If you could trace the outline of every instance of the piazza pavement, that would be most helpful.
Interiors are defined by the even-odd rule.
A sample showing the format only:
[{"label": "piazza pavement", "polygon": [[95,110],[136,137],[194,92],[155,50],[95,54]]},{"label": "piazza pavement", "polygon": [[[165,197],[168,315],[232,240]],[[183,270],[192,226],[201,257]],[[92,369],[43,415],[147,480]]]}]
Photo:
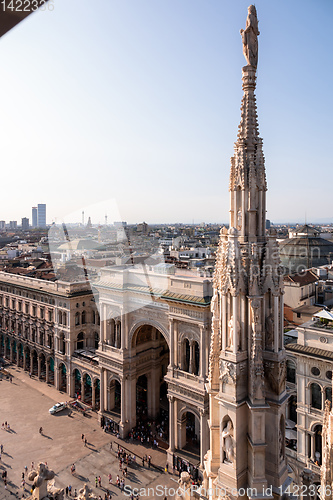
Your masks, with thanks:
[{"label": "piazza pavement", "polygon": [[[164,450],[158,450],[128,441],[124,441],[104,432],[98,422],[97,413],[89,411],[87,417],[73,411],[70,416],[67,409],[52,416],[48,410],[57,402],[66,400],[66,394],[62,394],[53,387],[32,377],[22,369],[12,366],[8,370],[12,375],[12,382],[4,376],[0,381],[0,425],[6,420],[10,425],[11,431],[0,430],[0,443],[4,448],[0,463],[0,499],[23,498],[29,497],[31,483],[25,474],[26,491],[21,487],[22,475],[25,466],[31,471],[31,463],[47,462],[48,467],[56,473],[54,486],[65,489],[70,483],[72,487],[72,498],[75,488],[78,492],[86,482],[92,489],[95,495],[104,498],[105,492],[109,490],[113,498],[130,498],[114,484],[119,470],[119,462],[117,458],[117,442],[137,457],[137,464],[128,467],[128,474],[124,484],[141,490],[141,497],[165,499],[164,490],[168,493],[167,498],[172,498],[173,489],[177,488],[178,473],[174,474],[165,472],[166,454]],[[153,465],[149,470],[146,464],[143,468],[141,458],[145,455],[151,455]],[[7,470],[8,487],[6,491],[1,476],[2,470]],[[95,477],[101,475],[101,488],[95,488]],[[75,475],[71,474],[70,467],[74,462],[76,470]],[[112,474],[113,485],[108,484],[108,473]],[[87,447],[82,440],[82,433],[87,439]],[[43,427],[43,434],[39,433],[39,427]]]}]

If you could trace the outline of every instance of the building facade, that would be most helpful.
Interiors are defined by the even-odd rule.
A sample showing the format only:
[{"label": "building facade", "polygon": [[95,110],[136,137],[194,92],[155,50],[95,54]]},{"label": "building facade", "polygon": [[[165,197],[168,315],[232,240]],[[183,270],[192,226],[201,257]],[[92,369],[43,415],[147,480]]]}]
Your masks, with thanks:
[{"label": "building facade", "polygon": [[286,451],[289,465],[292,469],[292,476],[296,484],[303,484],[303,470],[307,469],[312,472],[311,484],[320,485],[320,468],[323,463],[322,437],[324,420],[325,401],[332,401],[333,340],[333,327],[328,326],[318,318],[315,318],[297,327],[298,338],[296,343],[286,344],[287,358],[287,381],[289,396],[287,415],[288,419],[295,423],[295,432],[287,441]]},{"label": "building facade", "polygon": [[148,286],[145,271],[132,268],[111,267],[101,270],[100,280],[93,285],[98,289],[101,320],[101,338],[97,354],[99,358],[101,386],[101,405],[100,416],[118,423],[120,436],[125,437],[143,416],[146,421],[153,420],[162,415],[166,428],[163,440],[168,449],[168,463],[172,466],[176,457],[188,448],[196,458],[196,463],[203,465],[203,460],[208,448],[208,396],[205,389],[210,338],[210,305],[212,281],[207,279],[173,275],[161,277],[165,286],[162,291]]},{"label": "building facade", "polygon": [[41,228],[45,228],[46,226],[46,204],[38,204],[37,209],[37,227]]},{"label": "building facade", "polygon": [[68,394],[72,397],[79,394],[82,401],[86,401],[94,408],[99,406],[100,371],[95,353],[99,340],[99,317],[92,292],[87,282],[78,283],[54,282],[0,272],[0,356],[9,360],[47,383],[52,384],[59,390]]}]

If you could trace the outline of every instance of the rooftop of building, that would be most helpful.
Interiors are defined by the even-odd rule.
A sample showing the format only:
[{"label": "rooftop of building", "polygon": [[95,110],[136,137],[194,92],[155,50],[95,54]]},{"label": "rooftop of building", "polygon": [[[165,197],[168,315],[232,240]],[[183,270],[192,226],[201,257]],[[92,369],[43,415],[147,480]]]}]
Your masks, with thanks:
[{"label": "rooftop of building", "polygon": [[299,285],[300,286],[304,286],[318,281],[319,278],[315,272],[311,270],[305,270],[304,272],[291,274],[284,276],[284,283],[286,284],[290,283]]}]

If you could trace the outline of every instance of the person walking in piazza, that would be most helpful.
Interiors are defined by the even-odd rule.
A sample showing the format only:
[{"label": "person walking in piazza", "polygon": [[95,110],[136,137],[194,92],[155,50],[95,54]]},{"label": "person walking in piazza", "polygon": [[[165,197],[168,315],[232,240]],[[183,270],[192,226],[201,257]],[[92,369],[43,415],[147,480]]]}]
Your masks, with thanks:
[{"label": "person walking in piazza", "polygon": [[101,486],[101,476],[99,476],[98,479],[98,484],[100,488]]},{"label": "person walking in piazza", "polygon": [[98,478],[96,475],[95,480],[96,489],[98,486]]}]

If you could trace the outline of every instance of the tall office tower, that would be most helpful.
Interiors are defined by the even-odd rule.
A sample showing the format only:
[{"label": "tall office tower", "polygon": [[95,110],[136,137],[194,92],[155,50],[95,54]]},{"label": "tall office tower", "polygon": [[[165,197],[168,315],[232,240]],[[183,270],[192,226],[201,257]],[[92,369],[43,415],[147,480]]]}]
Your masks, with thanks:
[{"label": "tall office tower", "polygon": [[41,228],[45,228],[46,226],[46,204],[38,204],[37,219],[37,226]]},{"label": "tall office tower", "polygon": [[272,495],[281,496],[288,480],[287,464],[285,454],[285,408],[288,397],[286,391],[286,365],[283,341],[283,287],[278,245],[275,236],[266,236],[266,179],[262,140],[259,136],[255,91],[258,48],[258,24],[255,6],[250,5],[245,30],[241,30],[243,42],[243,49],[247,64],[242,71],[243,89],[244,93],[241,108],[241,119],[231,164],[229,189],[230,195],[230,230],[222,230],[217,254],[211,307],[213,315],[208,385],[210,414],[209,418],[210,438],[210,448],[205,465],[205,473],[213,492],[232,499],[239,497],[240,488],[245,488],[244,497],[272,498]]},{"label": "tall office tower", "polygon": [[9,226],[10,229],[17,229],[17,221],[10,221]]},{"label": "tall office tower", "polygon": [[36,228],[37,226],[37,207],[32,207],[32,228]]},{"label": "tall office tower", "polygon": [[26,217],[22,218],[22,230],[24,231],[29,230],[29,218],[24,218]]},{"label": "tall office tower", "polygon": [[6,222],[2,220],[0,222],[0,230],[5,230],[6,228]]}]

